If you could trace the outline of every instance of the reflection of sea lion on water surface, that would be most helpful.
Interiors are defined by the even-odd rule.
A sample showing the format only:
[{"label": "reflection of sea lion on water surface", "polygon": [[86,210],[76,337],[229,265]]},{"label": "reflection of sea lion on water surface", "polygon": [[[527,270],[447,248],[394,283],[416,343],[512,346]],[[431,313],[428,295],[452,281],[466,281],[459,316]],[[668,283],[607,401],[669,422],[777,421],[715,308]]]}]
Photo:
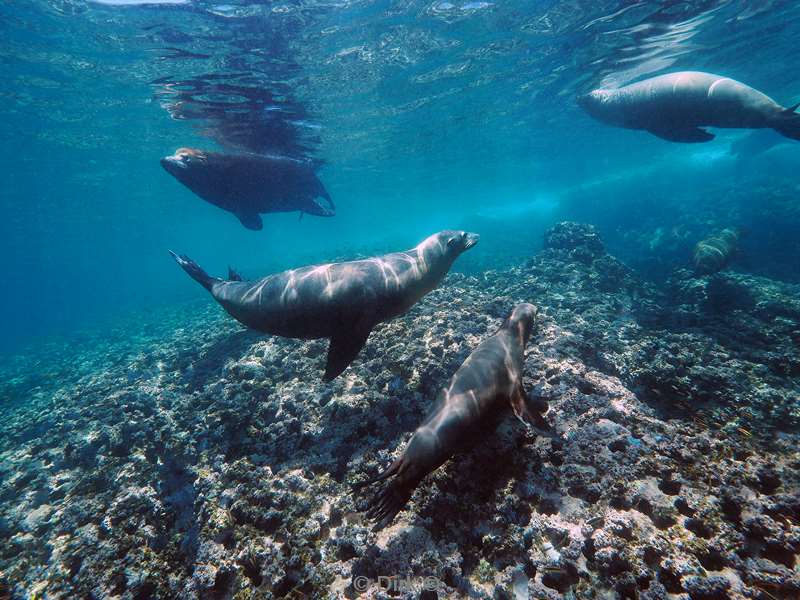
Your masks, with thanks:
[{"label": "reflection of sea lion on water surface", "polygon": [[324,380],[329,381],[337,376],[354,360],[365,344],[372,329],[378,324],[404,314],[420,299],[439,285],[459,255],[477,243],[478,235],[462,231],[442,231],[427,238],[410,251],[392,253],[369,259],[304,267],[274,274],[256,281],[242,281],[234,277],[227,281],[210,276],[186,256],[173,255],[180,266],[193,278],[206,288],[225,310],[244,325],[265,333],[292,338],[308,339],[331,338]]},{"label": "reflection of sea lion on water surface", "polygon": [[726,228],[716,234],[697,243],[694,250],[694,264],[696,275],[701,276],[715,273],[725,268],[731,260],[737,248],[740,235],[739,230],[732,228]]},{"label": "reflection of sea lion on water surface", "polygon": [[624,128],[645,130],[663,139],[678,142],[707,142],[715,136],[702,128],[707,126],[725,128],[771,128],[788,138],[800,140],[800,115],[794,112],[798,105],[785,108],[761,92],[732,79],[701,72],[685,71],[656,76],[615,89],[598,89],[578,98],[578,102],[592,117],[611,125]]},{"label": "reflection of sea lion on water surface", "polygon": [[224,154],[204,151],[191,148],[179,148],[173,155],[161,159],[162,167],[204,200],[236,215],[246,228],[254,230],[262,229],[261,213],[298,211],[318,216],[335,216],[335,207],[328,193],[316,175],[310,162],[283,157],[248,154]]},{"label": "reflection of sea lion on water surface", "polygon": [[530,304],[524,303],[516,306],[498,331],[475,348],[450,380],[448,387],[441,392],[432,410],[415,432],[400,456],[380,476],[356,486],[363,487],[385,479],[390,480],[371,502],[367,514],[376,521],[375,530],[387,526],[405,505],[422,479],[443,464],[459,450],[467,449],[492,433],[509,406],[519,418],[533,424],[541,424],[540,409],[526,394],[522,384],[524,351],[535,324],[537,308]]}]

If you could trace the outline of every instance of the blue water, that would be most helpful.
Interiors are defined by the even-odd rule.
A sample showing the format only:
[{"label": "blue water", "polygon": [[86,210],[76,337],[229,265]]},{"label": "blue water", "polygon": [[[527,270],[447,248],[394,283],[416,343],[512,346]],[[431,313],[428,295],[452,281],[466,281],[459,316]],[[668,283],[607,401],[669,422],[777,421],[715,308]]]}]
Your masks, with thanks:
[{"label": "blue water", "polygon": [[[633,237],[662,236],[676,227],[676,210],[702,213],[687,245],[717,226],[748,226],[745,268],[781,279],[800,279],[796,234],[800,220],[795,202],[771,213],[760,210],[773,187],[796,192],[797,148],[789,141],[735,160],[728,149],[748,132],[725,130],[705,145],[671,144],[643,133],[614,129],[590,119],[574,103],[575,94],[673,70],[706,70],[737,78],[789,106],[800,99],[796,54],[800,9],[790,2],[317,2],[74,0],[28,0],[0,5],[0,153],[5,181],[0,191],[0,248],[6,282],[0,303],[0,350],[13,353],[28,342],[104,323],[130,311],[198,297],[199,289],[168,259],[167,248],[188,253],[212,273],[222,273],[230,263],[251,276],[319,260],[406,248],[437,229],[468,226],[484,234],[480,251],[465,256],[456,267],[465,271],[518,262],[537,250],[543,228],[566,217],[600,226],[608,247],[647,277],[662,278],[689,256],[631,242]],[[334,219],[298,218],[297,213],[266,215],[264,231],[245,231],[234,217],[200,200],[161,169],[158,159],[181,146],[272,152],[312,158],[339,211]],[[715,214],[713,201],[736,192],[734,215]]]},{"label": "blue water", "polygon": [[[787,1],[473,0],[0,0],[0,265],[0,599],[359,598],[385,575],[415,578],[402,598],[655,598],[799,598],[800,436],[800,143],[767,131],[717,129],[709,143],[682,144],[597,122],[576,104],[577,96],[677,70],[710,71],[744,82],[788,108],[800,102],[800,3]],[[246,330],[178,267],[167,251],[187,254],[213,275],[225,276],[230,265],[249,279],[299,266],[406,250],[442,228],[478,232],[481,241],[455,262],[452,275],[402,317],[376,326],[354,362],[331,383],[322,381],[329,341],[287,339]],[[199,198],[159,164],[180,147],[284,157],[314,169],[337,207],[332,219],[294,212],[263,215],[263,231],[248,231],[235,216]],[[502,342],[504,365],[470,352],[503,328],[502,319],[519,302],[536,303],[539,311],[511,404],[537,427],[522,426],[498,402],[519,357]],[[396,504],[374,485],[354,489],[392,464],[401,465],[393,484],[431,466],[442,442],[461,451],[423,479],[390,527],[373,534],[366,509]],[[694,245],[727,228],[740,232],[738,246],[720,272],[705,277],[692,270]],[[434,437],[420,457],[395,461],[431,406],[445,407]],[[454,384],[433,404],[454,373],[492,393],[488,399]],[[446,594],[421,593],[423,576]]]}]

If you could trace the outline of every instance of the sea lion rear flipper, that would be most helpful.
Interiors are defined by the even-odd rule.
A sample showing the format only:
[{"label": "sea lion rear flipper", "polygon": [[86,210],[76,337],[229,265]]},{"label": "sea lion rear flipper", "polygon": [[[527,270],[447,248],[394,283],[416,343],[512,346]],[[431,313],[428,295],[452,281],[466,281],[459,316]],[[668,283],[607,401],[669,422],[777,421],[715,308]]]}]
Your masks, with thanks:
[{"label": "sea lion rear flipper", "polygon": [[229,265],[228,272],[228,280],[231,281],[235,281],[239,282],[243,281],[243,279],[241,275],[231,267]]},{"label": "sea lion rear flipper", "polygon": [[331,381],[345,370],[356,357],[364,346],[371,331],[371,328],[362,329],[358,327],[354,327],[341,330],[331,337],[327,359],[326,369],[323,378],[325,382]]},{"label": "sea lion rear flipper", "polygon": [[688,127],[680,129],[664,127],[666,128],[649,128],[647,131],[660,138],[668,141],[690,143],[700,143],[710,141],[716,137],[707,131],[698,127]]},{"label": "sea lion rear flipper", "polygon": [[257,231],[263,229],[263,222],[260,215],[257,213],[236,213],[236,215],[239,219],[243,226],[248,229]]},{"label": "sea lion rear flipper", "polygon": [[195,262],[186,255],[179,255],[169,249],[170,254],[175,260],[184,270],[188,274],[210,292],[214,283],[221,281],[220,279],[210,276]]},{"label": "sea lion rear flipper", "polygon": [[375,521],[372,531],[378,531],[389,525],[400,511],[404,508],[410,499],[416,485],[403,485],[399,486],[389,485],[384,488],[372,499],[366,512],[367,519]]},{"label": "sea lion rear flipper", "polygon": [[798,107],[794,106],[783,111],[772,125],[773,129],[785,137],[796,140],[800,140],[800,114],[793,112]]}]

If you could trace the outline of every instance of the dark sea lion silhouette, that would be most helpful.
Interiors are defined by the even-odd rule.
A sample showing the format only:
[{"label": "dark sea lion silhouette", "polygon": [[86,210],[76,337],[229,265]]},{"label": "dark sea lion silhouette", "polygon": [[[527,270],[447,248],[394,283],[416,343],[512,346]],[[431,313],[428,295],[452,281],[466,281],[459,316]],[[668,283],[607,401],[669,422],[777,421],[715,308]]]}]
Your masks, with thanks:
[{"label": "dark sea lion silhouette", "polygon": [[663,139],[678,142],[707,142],[715,136],[702,128],[707,126],[725,128],[771,128],[788,138],[800,140],[800,114],[794,113],[798,104],[786,109],[761,92],[735,80],[704,72],[686,71],[657,76],[615,89],[598,89],[578,98],[579,105],[595,118],[608,124],[624,128],[645,130]]},{"label": "dark sea lion silhouette", "polygon": [[740,234],[737,229],[727,228],[697,243],[694,250],[694,261],[695,273],[699,276],[709,275],[724,269],[730,262],[737,248]]},{"label": "dark sea lion silhouette", "polygon": [[208,152],[191,148],[179,148],[173,155],[160,159],[164,169],[204,200],[236,215],[245,227],[252,230],[261,230],[263,225],[260,213],[299,211],[318,216],[335,216],[335,207],[328,193],[316,175],[310,162],[284,157],[249,154],[227,154]]},{"label": "dark sea lion silhouette", "polygon": [[422,479],[440,466],[458,451],[466,449],[483,439],[494,430],[509,406],[520,419],[534,425],[542,423],[539,413],[542,409],[529,399],[522,385],[524,351],[535,324],[537,309],[533,304],[522,303],[516,306],[497,332],[477,346],[453,376],[448,385],[440,394],[430,413],[416,430],[401,455],[380,476],[355,486],[359,488],[390,478],[390,482],[373,498],[367,511],[367,516],[376,521],[374,529],[380,529],[388,525],[405,505]]},{"label": "dark sea lion silhouette", "polygon": [[228,313],[245,325],[262,332],[285,337],[307,339],[331,338],[324,380],[329,381],[339,375],[357,356],[375,325],[405,313],[420,299],[439,285],[459,255],[476,244],[479,238],[476,234],[460,231],[442,231],[429,237],[412,249],[363,260],[309,266],[271,275],[256,281],[227,281],[209,276],[195,263],[187,257],[170,252],[182,268],[209,291]]}]

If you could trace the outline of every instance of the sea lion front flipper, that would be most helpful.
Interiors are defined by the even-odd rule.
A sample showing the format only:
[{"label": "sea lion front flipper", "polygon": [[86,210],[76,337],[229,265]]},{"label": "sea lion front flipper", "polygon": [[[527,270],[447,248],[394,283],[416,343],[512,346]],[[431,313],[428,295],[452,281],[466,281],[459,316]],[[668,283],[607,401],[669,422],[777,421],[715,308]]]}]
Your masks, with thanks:
[{"label": "sea lion front flipper", "polygon": [[511,397],[510,401],[512,409],[516,417],[526,424],[532,424],[536,416],[543,412],[531,402],[522,385],[518,385],[514,393]]},{"label": "sea lion front flipper", "polygon": [[263,222],[261,216],[257,213],[235,213],[237,217],[245,228],[257,231],[263,229]]},{"label": "sea lion front flipper", "polygon": [[323,377],[323,381],[328,382],[335,378],[344,371],[357,356],[365,344],[371,331],[371,327],[362,327],[356,326],[351,328],[344,328],[332,336],[330,342],[325,373]]},{"label": "sea lion front flipper", "polygon": [[710,141],[716,137],[707,131],[698,127],[674,128],[665,127],[663,128],[648,128],[647,131],[660,138],[668,141],[690,143],[700,143]]},{"label": "sea lion front flipper", "polygon": [[543,416],[548,410],[549,406],[545,400],[538,398],[534,398],[527,394],[520,384],[511,399],[511,406],[515,416],[528,426],[534,429],[538,433],[548,437],[553,435],[552,429]]}]

